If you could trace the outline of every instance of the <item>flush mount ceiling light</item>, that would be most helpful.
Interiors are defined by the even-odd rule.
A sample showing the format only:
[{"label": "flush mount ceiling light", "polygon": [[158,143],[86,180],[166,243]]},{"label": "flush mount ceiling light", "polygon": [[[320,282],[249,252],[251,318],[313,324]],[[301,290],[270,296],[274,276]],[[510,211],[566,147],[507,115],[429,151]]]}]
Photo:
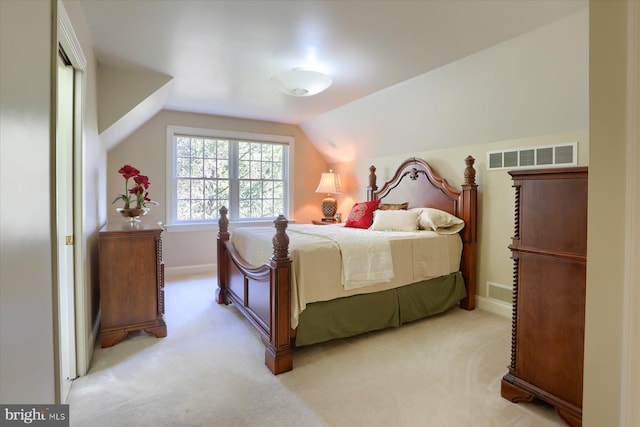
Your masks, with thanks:
[{"label": "flush mount ceiling light", "polygon": [[289,71],[284,72],[272,77],[271,82],[277,89],[289,95],[301,97],[310,96],[317,94],[327,89],[332,83],[332,79],[328,76],[319,72],[300,68],[295,68]]}]

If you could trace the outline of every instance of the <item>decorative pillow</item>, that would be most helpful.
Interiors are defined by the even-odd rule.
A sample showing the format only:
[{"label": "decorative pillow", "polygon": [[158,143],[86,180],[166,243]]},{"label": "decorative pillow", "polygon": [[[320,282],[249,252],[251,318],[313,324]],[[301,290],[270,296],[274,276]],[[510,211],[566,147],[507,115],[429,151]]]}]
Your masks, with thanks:
[{"label": "decorative pillow", "polygon": [[386,204],[380,203],[378,207],[378,210],[407,210],[408,208],[408,202],[404,202],[406,203],[396,204]]},{"label": "decorative pillow", "polygon": [[464,228],[464,221],[457,217],[441,210],[430,208],[417,208],[411,209],[419,212],[418,223],[419,229],[432,230],[442,234],[455,234]]},{"label": "decorative pillow", "polygon": [[374,217],[373,222],[370,228],[373,230],[382,231],[418,231],[418,220],[419,212],[414,210],[376,210]]},{"label": "decorative pillow", "polygon": [[353,206],[349,215],[345,223],[345,227],[362,228],[370,228],[372,221],[373,213],[377,208],[380,202],[379,200],[357,203]]}]

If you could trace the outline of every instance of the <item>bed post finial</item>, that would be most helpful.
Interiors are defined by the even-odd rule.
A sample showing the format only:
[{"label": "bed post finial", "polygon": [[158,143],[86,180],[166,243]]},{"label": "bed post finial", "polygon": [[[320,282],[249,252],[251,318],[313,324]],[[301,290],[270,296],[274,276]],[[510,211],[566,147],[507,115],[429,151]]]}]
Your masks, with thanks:
[{"label": "bed post finial", "polygon": [[228,240],[229,236],[228,227],[228,218],[227,216],[228,210],[224,205],[219,209],[220,217],[218,223],[219,228],[218,235],[219,238],[222,238],[222,240]]},{"label": "bed post finial", "polygon": [[375,199],[374,197],[374,193],[378,188],[376,183],[377,179],[375,172],[376,171],[376,167],[372,165],[369,169],[370,172],[369,177],[369,184],[367,188],[367,197],[368,201],[371,201]]},{"label": "bed post finial", "polygon": [[476,172],[473,166],[475,161],[475,159],[470,155],[465,158],[466,167],[464,171],[464,185],[476,185],[475,178]]},{"label": "bed post finial", "polygon": [[274,236],[272,240],[273,246],[273,260],[277,261],[280,260],[285,260],[289,259],[288,248],[289,242],[289,238],[285,231],[287,227],[288,221],[282,213],[274,222],[276,230],[276,234]]}]

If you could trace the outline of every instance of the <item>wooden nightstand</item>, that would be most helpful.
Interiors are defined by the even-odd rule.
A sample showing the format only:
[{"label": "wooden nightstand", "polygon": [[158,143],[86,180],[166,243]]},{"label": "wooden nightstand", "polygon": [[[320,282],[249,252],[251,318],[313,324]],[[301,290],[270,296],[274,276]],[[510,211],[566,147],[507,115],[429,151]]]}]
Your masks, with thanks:
[{"label": "wooden nightstand", "polygon": [[134,224],[123,221],[106,224],[99,232],[99,277],[101,308],[101,347],[110,347],[125,338],[130,331],[142,330],[157,337],[164,337],[168,334],[164,317],[164,265],[162,261],[162,245],[161,234],[163,229],[157,225],[142,222]]}]

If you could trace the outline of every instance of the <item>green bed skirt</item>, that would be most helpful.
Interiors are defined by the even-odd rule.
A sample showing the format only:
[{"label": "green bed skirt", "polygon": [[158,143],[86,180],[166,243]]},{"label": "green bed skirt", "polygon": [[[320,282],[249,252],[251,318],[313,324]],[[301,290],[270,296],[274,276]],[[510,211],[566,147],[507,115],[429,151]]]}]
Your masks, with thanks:
[{"label": "green bed skirt", "polygon": [[343,338],[390,327],[397,327],[406,323],[446,311],[466,296],[464,280],[460,271],[449,275],[428,280],[385,291],[348,297],[327,301],[308,304],[305,310],[300,314],[295,341],[296,346],[308,345],[339,338]]}]

